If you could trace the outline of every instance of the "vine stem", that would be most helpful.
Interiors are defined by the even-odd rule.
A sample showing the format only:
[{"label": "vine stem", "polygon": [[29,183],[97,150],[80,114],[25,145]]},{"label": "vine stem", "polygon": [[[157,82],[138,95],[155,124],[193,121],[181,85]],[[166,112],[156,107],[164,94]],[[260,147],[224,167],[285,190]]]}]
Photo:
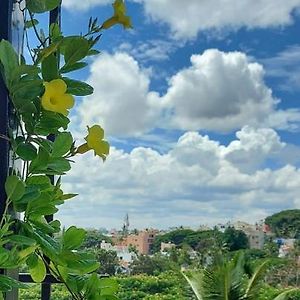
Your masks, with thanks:
[{"label": "vine stem", "polygon": [[10,205],[12,201],[8,198],[7,198],[5,207],[2,218],[1,217],[0,228],[2,228],[4,222],[9,208],[9,204]]},{"label": "vine stem", "polygon": [[0,138],[4,139],[5,140],[10,142],[10,138],[5,135],[1,134],[0,133]]},{"label": "vine stem", "polygon": [[34,23],[33,15],[29,10],[29,15],[32,23],[35,34],[40,43],[44,48],[45,46],[45,44],[40,37],[35,24]]},{"label": "vine stem", "polygon": [[61,280],[68,290],[74,300],[83,300],[83,299],[80,294],[79,298],[70,288],[66,282],[63,278],[58,269],[57,268],[53,269],[47,261],[43,255],[38,254],[40,257],[44,262],[49,270],[51,270],[55,276]]}]

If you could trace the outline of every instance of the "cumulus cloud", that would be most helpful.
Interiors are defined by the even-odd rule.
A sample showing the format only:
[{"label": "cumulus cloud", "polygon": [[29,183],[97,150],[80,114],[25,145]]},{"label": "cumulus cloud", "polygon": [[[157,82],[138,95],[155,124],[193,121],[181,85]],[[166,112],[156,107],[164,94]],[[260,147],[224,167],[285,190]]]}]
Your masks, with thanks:
[{"label": "cumulus cloud", "polygon": [[264,28],[278,26],[290,25],[293,21],[292,12],[300,7],[300,0],[260,0],[256,1],[248,0],[243,0],[239,1],[231,0],[227,1],[219,0],[212,1],[208,0],[191,0],[187,1],[177,0],[134,0],[137,2],[143,3],[146,14],[154,21],[158,21],[169,25],[176,38],[181,39],[188,39],[195,38],[200,31],[213,30],[233,29],[234,30],[243,27],[250,28]]},{"label": "cumulus cloud", "polygon": [[110,0],[93,0],[77,1],[69,0],[65,0],[62,2],[64,7],[70,10],[78,11],[87,10],[93,7],[103,5],[111,4],[113,2]]},{"label": "cumulus cloud", "polygon": [[[299,202],[300,170],[293,166],[280,164],[277,169],[272,170],[265,164],[269,158],[279,154],[286,146],[272,129],[265,128],[257,130],[250,127],[245,127],[236,134],[237,139],[226,146],[196,132],[188,132],[182,135],[174,146],[166,154],[161,154],[150,148],[137,147],[129,153],[113,148],[111,154],[104,165],[95,158],[84,155],[78,158],[70,175],[64,182],[66,190],[80,193],[79,199],[74,201],[71,206],[65,205],[61,212],[64,223],[75,222],[82,226],[104,226],[111,227],[120,226],[124,213],[129,212],[132,218],[132,226],[141,227],[147,226],[166,227],[173,225],[191,225],[196,226],[202,223],[212,223],[238,218],[242,215],[244,220],[254,221],[253,217],[254,211],[260,217],[281,209],[297,206]],[[249,173],[241,161],[255,164],[257,168]]]},{"label": "cumulus cloud", "polygon": [[270,127],[285,130],[298,130],[300,118],[299,109],[278,109],[279,100],[272,94],[272,90],[265,84],[264,79],[265,72],[263,66],[250,60],[243,52],[224,52],[214,49],[209,49],[200,54],[191,55],[191,65],[179,71],[169,79],[167,91],[162,95],[150,90],[151,70],[145,69],[129,54],[122,52],[112,54],[104,53],[92,63],[89,77],[87,81],[95,88],[94,94],[84,99],[77,108],[77,117],[83,126],[99,123],[105,128],[107,134],[120,137],[131,136],[140,136],[156,128],[188,130],[207,130],[226,133],[239,129],[246,125],[257,127]]},{"label": "cumulus cloud", "polygon": [[103,125],[107,133],[119,136],[128,135],[138,135],[148,130],[153,124],[159,110],[159,103],[156,102],[157,97],[156,93],[149,92],[149,87],[150,81],[149,76],[149,72],[140,68],[137,62],[130,55],[123,53],[117,53],[113,55],[104,53],[95,60],[91,66],[91,74],[87,81],[94,87],[94,94],[83,100],[78,109],[78,115],[83,125],[97,123]]},{"label": "cumulus cloud", "polygon": [[272,94],[272,90],[265,85],[264,78],[264,70],[261,64],[249,61],[248,57],[244,53],[238,52],[230,52],[226,53],[215,49],[210,49],[199,55],[192,55],[191,60],[191,66],[180,71],[172,77],[169,82],[169,88],[167,92],[163,97],[164,104],[169,110],[169,118],[174,127],[178,127],[184,130],[194,130],[205,129],[225,132],[240,128],[246,124],[254,126],[269,126],[286,129],[295,127],[292,123],[299,122],[300,115],[298,110],[276,110],[276,107],[279,102]]}]

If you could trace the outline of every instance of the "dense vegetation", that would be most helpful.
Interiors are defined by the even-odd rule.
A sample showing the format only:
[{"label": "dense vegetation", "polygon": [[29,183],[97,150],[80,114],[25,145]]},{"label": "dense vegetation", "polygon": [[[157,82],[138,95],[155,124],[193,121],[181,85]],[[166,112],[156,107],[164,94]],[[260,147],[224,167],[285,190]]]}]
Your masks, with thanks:
[{"label": "dense vegetation", "polygon": [[[276,299],[278,295],[290,289],[299,287],[300,265],[296,263],[300,252],[300,242],[296,241],[294,249],[286,259],[278,259],[278,245],[273,242],[273,237],[267,240],[263,249],[249,249],[248,239],[243,232],[232,228],[227,228],[223,233],[217,230],[196,231],[180,228],[156,237],[152,255],[138,255],[131,265],[131,275],[115,275],[118,271],[118,261],[116,252],[98,249],[102,240],[111,241],[107,237],[97,230],[88,230],[82,247],[94,253],[100,263],[99,274],[106,273],[116,278],[119,284],[118,296],[120,300],[176,300],[190,300],[197,299],[187,282],[182,274],[182,266],[193,272],[198,272],[197,280],[201,280],[204,275],[209,279],[205,282],[207,287],[214,286],[214,291],[222,291],[222,278],[236,289],[235,283],[239,282],[239,295],[244,298],[245,285],[249,284],[254,273],[260,265],[264,266],[257,278],[255,288],[255,300],[300,300],[300,292],[296,291],[285,295],[285,297]],[[21,299],[35,300],[39,299],[39,285],[29,290],[21,290]],[[65,290],[61,285],[54,285],[52,300],[64,300],[69,299]],[[175,247],[171,248],[165,254],[160,253],[160,241],[175,243]],[[242,253],[242,260],[236,260],[237,253]],[[272,260],[267,265],[263,264],[267,259]],[[236,281],[231,281],[237,273]],[[231,295],[228,299],[237,299]],[[215,300],[218,298],[202,298]]]},{"label": "dense vegetation", "polygon": [[170,242],[175,244],[177,247],[188,246],[195,250],[203,251],[203,249],[220,248],[224,246],[229,248],[232,252],[233,251],[241,249],[245,249],[249,247],[247,237],[243,231],[237,230],[232,227],[226,229],[224,233],[221,232],[216,229],[212,230],[199,231],[195,231],[190,229],[177,229],[161,235],[158,235],[154,241],[153,250],[154,253],[160,251],[161,242]]},{"label": "dense vegetation", "polygon": [[274,232],[278,237],[291,238],[295,238],[299,239],[300,237],[300,211],[299,209],[295,209],[293,210],[286,210],[272,215],[266,218],[265,222],[269,225],[273,233]]}]

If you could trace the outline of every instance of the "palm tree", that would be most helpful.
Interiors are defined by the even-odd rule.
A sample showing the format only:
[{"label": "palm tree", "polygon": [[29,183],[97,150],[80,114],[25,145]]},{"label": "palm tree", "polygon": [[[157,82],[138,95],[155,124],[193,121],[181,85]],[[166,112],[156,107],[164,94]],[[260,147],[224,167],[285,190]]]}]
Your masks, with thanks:
[{"label": "palm tree", "polygon": [[[245,260],[243,253],[238,253],[233,259],[224,261],[219,263],[214,267],[210,269],[206,269],[202,271],[196,270],[183,272],[183,274],[194,292],[198,300],[255,300],[259,299],[259,293],[262,286],[264,276],[270,262],[268,259],[257,266],[254,272],[250,272]],[[271,300],[287,300],[289,295],[299,289],[290,289],[282,292]]]}]

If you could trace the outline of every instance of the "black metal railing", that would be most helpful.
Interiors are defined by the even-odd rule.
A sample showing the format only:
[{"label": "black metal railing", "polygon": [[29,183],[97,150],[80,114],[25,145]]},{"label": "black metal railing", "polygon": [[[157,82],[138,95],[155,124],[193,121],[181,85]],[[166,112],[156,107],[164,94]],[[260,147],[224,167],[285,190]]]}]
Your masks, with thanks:
[{"label": "black metal railing", "polygon": [[[4,139],[0,139],[0,219],[3,214],[6,202],[5,183],[9,168],[9,142]],[[0,41],[4,39],[12,42],[12,33],[13,29],[12,24],[12,17],[14,0],[0,0]],[[8,93],[0,73],[0,134],[7,136],[10,122],[13,116],[10,113]],[[41,284],[41,300],[51,300],[51,284],[55,283],[59,283],[49,272],[45,279]],[[53,23],[58,23],[60,26],[60,21],[61,7],[58,7],[49,13],[49,26]],[[16,276],[20,281],[28,283],[34,283],[29,273],[16,273]],[[14,292],[7,294],[6,299],[13,300],[18,300],[18,294]],[[53,220],[53,216],[51,215],[46,218],[48,222]],[[1,273],[4,273],[4,270],[0,270]]]}]

